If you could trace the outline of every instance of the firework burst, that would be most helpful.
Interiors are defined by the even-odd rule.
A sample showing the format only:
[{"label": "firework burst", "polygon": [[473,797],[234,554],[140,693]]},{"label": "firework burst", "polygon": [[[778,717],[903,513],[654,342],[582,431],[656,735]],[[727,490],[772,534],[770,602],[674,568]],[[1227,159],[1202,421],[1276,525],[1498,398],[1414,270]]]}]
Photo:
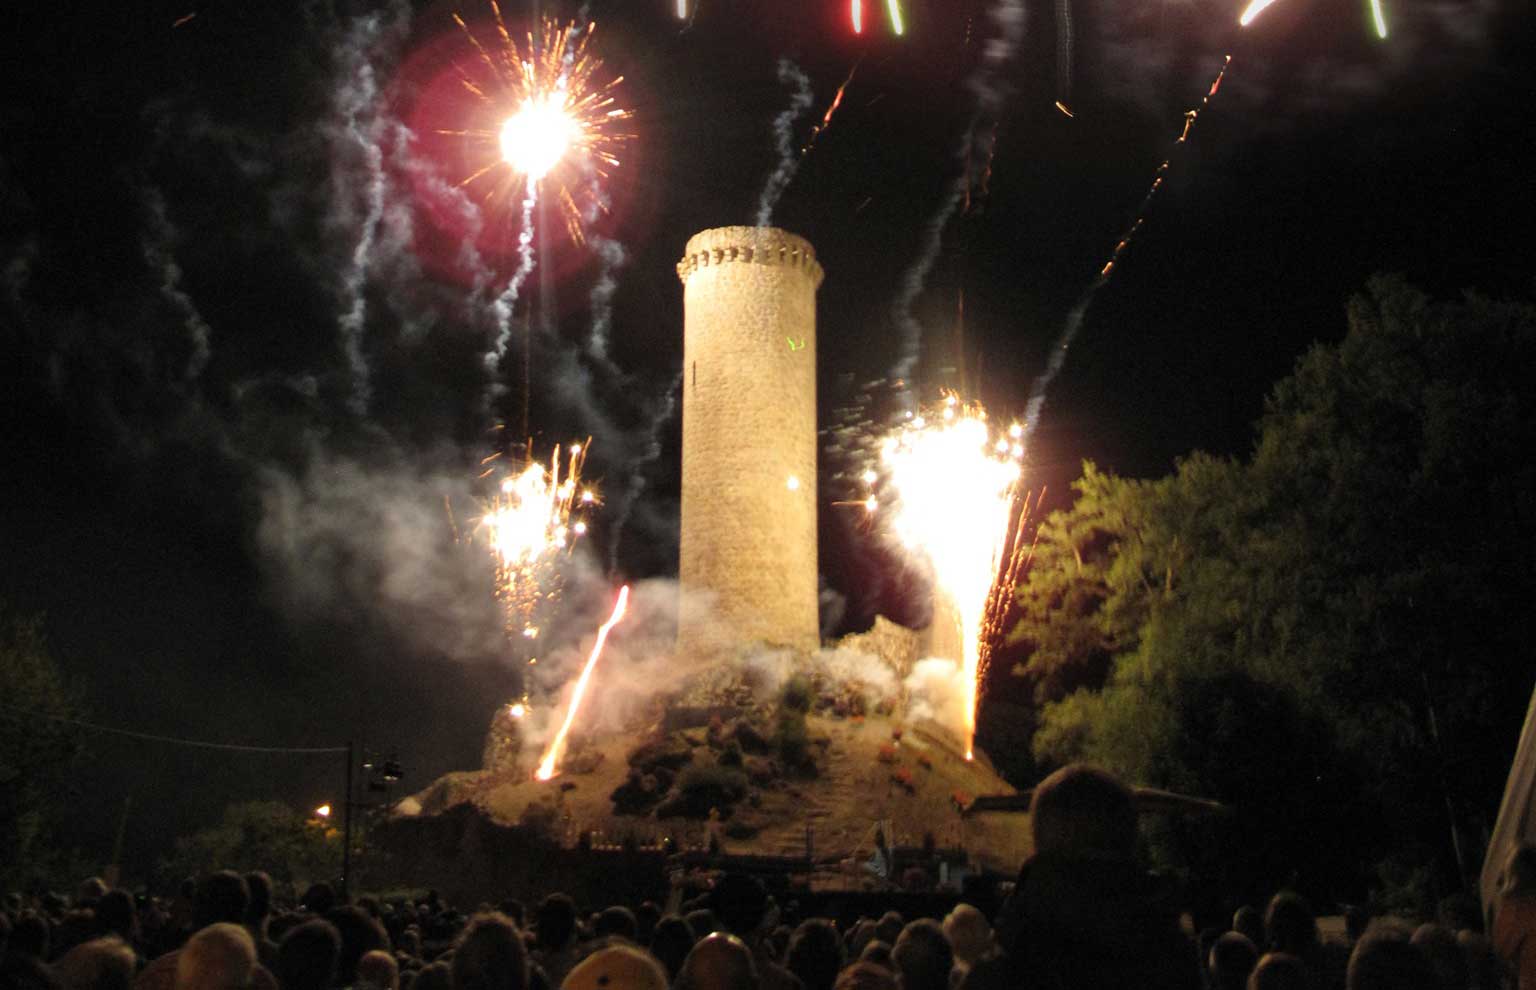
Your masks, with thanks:
[{"label": "firework burst", "polygon": [[505,207],[520,194],[532,201],[540,190],[557,202],[572,240],[583,243],[582,217],[605,209],[599,186],[620,163],[618,151],[631,136],[623,128],[631,112],[618,106],[615,92],[623,77],[604,78],[602,61],[589,51],[596,24],[579,25],[546,18],[519,43],[508,29],[495,0],[490,0],[495,29],[484,39],[457,13],[452,16],[477,56],[471,66],[456,66],[462,86],[485,107],[485,120],[478,126],[438,132],[470,140],[481,164],[460,181],[460,185],[480,192],[490,205]]},{"label": "firework burst", "polygon": [[[1001,434],[990,427],[984,408],[948,395],[939,407],[905,421],[881,446],[881,460],[887,496],[884,502],[889,533],[931,567],[936,599],[948,608],[936,608],[935,621],[947,612],[958,627],[964,685],[964,741],[967,760],[973,753],[978,693],[993,637],[1002,624],[1023,559],[1018,535],[1023,517],[1018,496],[1022,470],[1022,429],[1017,423]],[[879,505],[872,494],[866,504],[871,512]],[[872,471],[864,476],[867,484],[876,478]]]},{"label": "firework burst", "polygon": [[599,503],[595,490],[581,482],[581,473],[586,454],[586,444],[571,444],[564,455],[557,445],[547,464],[529,460],[518,470],[503,476],[479,523],[495,565],[496,595],[503,608],[508,636],[529,641],[530,647],[539,637],[539,621],[544,607],[558,597],[562,584],[561,561],[588,528],[582,514]]}]

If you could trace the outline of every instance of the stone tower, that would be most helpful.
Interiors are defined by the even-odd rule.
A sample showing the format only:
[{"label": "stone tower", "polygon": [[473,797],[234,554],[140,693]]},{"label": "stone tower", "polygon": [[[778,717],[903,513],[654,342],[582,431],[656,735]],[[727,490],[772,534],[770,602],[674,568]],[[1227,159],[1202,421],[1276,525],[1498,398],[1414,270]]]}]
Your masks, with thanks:
[{"label": "stone tower", "polygon": [[[679,652],[685,655],[707,655],[752,641],[812,651],[819,645],[817,586],[817,488],[815,296],[824,274],[808,241],[777,228],[736,226],[705,230],[690,238],[677,270],[685,291],[680,577],[685,603],[679,618]],[[704,616],[688,605],[700,591],[714,596],[713,613]]]}]

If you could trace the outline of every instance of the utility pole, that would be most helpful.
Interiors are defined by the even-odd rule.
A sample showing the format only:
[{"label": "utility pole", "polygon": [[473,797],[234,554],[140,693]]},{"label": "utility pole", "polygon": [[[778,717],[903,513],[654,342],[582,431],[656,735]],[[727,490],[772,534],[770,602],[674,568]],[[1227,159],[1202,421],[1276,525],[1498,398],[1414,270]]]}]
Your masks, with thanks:
[{"label": "utility pole", "polygon": [[344,904],[348,901],[351,875],[353,785],[354,743],[349,739],[346,749],[346,761],[343,810],[344,811],[343,836],[344,841],[341,888],[341,899]]}]

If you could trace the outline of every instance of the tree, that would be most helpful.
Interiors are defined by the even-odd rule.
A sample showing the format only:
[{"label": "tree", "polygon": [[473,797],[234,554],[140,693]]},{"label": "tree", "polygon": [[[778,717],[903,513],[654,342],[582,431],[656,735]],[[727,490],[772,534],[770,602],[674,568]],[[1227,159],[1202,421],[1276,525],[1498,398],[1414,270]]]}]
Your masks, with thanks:
[{"label": "tree", "polygon": [[[1396,279],[1377,279],[1349,306],[1350,332],[1339,345],[1314,347],[1271,394],[1252,456],[1241,463],[1192,454],[1167,478],[1147,482],[1107,477],[1086,464],[1077,503],[1043,522],[1033,569],[1020,588],[1024,617],[1015,633],[1035,649],[1022,667],[1045,703],[1033,748],[1043,765],[1092,758],[1140,782],[1196,791],[1267,811],[1277,830],[1287,827],[1284,813],[1249,783],[1273,782],[1298,803],[1322,786],[1373,824],[1369,830],[1339,822],[1333,845],[1293,851],[1336,873],[1339,841],[1363,857],[1419,846],[1444,847],[1463,876],[1477,855],[1463,840],[1495,806],[1534,674],[1536,571],[1536,307],[1476,299],[1440,305]],[[1262,753],[1286,745],[1299,752],[1296,765],[1264,761]],[[1237,729],[1246,721],[1260,745],[1247,746]],[[1310,783],[1290,773],[1300,765],[1316,766]],[[1249,699],[1242,715],[1227,696]]]},{"label": "tree", "polygon": [[40,617],[21,617],[0,605],[0,883],[10,885],[44,872],[46,859],[55,852],[43,843],[49,818],[63,803],[71,765],[82,749],[79,729],[57,719],[79,717],[77,702],[48,648]]},{"label": "tree", "polygon": [[163,866],[167,876],[199,876],[222,868],[241,872],[266,871],[276,883],[295,890],[317,881],[329,880],[340,873],[342,839],[337,829],[321,819],[309,819],[281,802],[251,801],[228,805],[219,823],[176,840],[174,856]]}]

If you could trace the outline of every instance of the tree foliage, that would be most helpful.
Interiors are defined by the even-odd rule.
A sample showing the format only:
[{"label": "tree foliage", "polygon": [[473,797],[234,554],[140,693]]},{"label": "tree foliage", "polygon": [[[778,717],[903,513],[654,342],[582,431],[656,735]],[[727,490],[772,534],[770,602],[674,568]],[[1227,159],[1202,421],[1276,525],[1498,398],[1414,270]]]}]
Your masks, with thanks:
[{"label": "tree foliage", "polygon": [[315,881],[329,880],[340,873],[342,840],[338,830],[326,822],[307,818],[281,802],[250,801],[228,805],[219,823],[176,840],[174,856],[163,866],[168,877],[202,876],[217,869],[231,869],[239,872],[266,871],[277,884],[296,891]]},{"label": "tree foliage", "polygon": [[[1013,634],[1033,651],[1021,668],[1044,707],[1032,745],[1043,766],[1085,758],[1113,767],[1138,782],[1207,794],[1238,805],[1236,834],[1278,842],[1294,867],[1341,879],[1341,852],[1359,859],[1404,849],[1445,848],[1444,864],[1475,867],[1475,838],[1490,823],[1533,681],[1536,567],[1536,307],[1478,299],[1437,304],[1398,279],[1377,278],[1349,307],[1349,333],[1339,345],[1314,347],[1271,393],[1251,457],[1234,461],[1194,453],[1165,478],[1148,481],[1117,478],[1086,464],[1074,505],[1043,520],[1033,569],[1020,588],[1021,621]],[[1280,861],[1254,864],[1253,884],[1286,880]],[[1286,835],[1329,835],[1331,842],[1289,843]]]},{"label": "tree foliage", "polygon": [[10,884],[39,874],[47,868],[43,860],[54,852],[43,840],[50,816],[65,804],[70,767],[82,749],[80,729],[56,719],[79,717],[76,697],[64,678],[47,645],[40,618],[14,615],[0,604],[0,714],[0,882]]}]

